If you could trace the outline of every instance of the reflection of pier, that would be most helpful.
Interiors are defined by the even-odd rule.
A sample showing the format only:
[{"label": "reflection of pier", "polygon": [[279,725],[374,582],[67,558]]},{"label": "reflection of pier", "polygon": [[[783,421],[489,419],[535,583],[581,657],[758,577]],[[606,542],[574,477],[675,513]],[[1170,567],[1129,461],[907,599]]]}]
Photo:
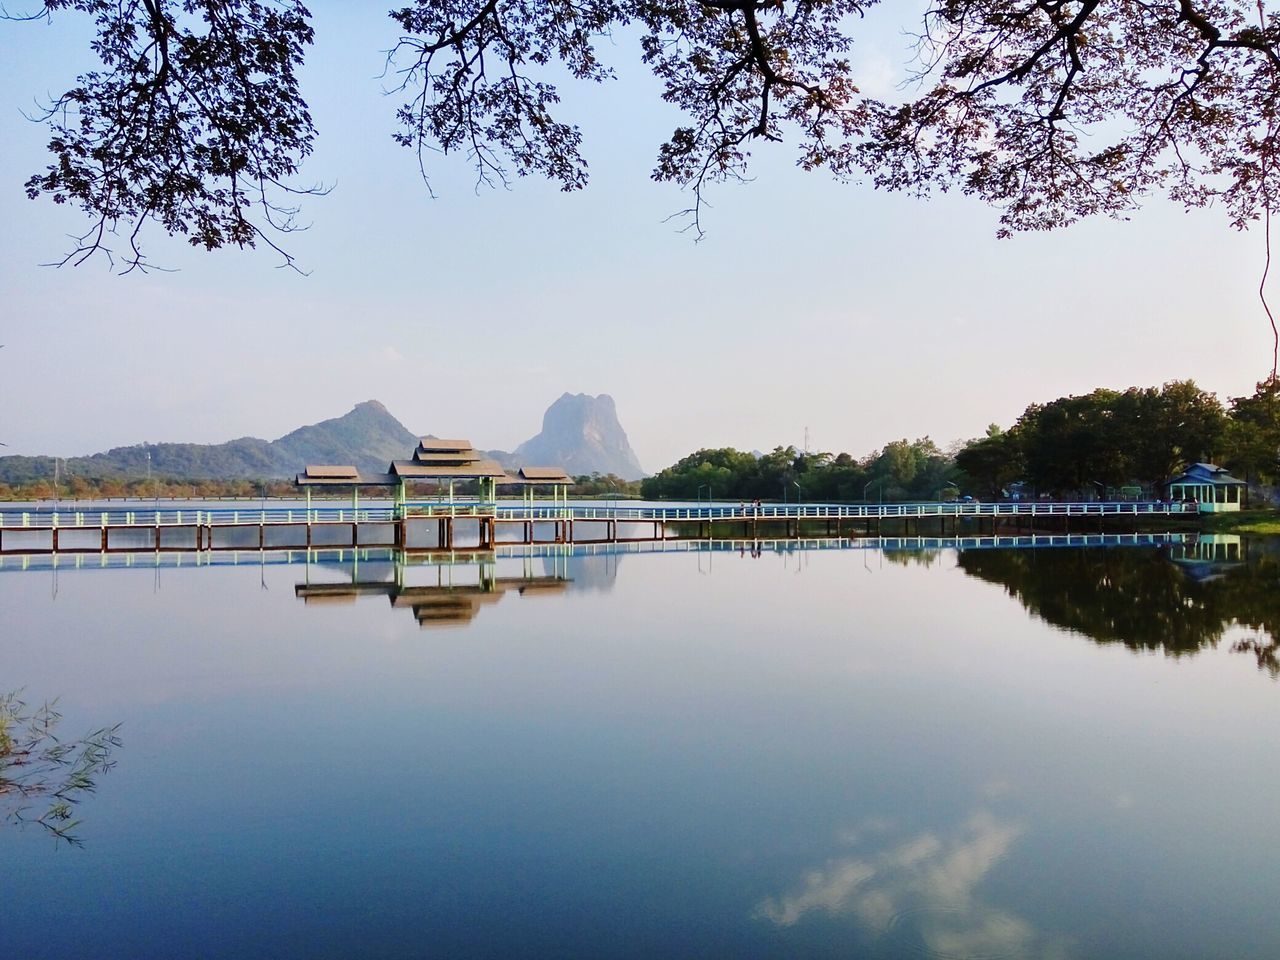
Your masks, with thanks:
[{"label": "reflection of pier", "polygon": [[1172,533],[1144,534],[1036,534],[960,537],[784,538],[765,539],[683,539],[577,544],[500,544],[490,551],[406,551],[385,547],[191,551],[132,551],[51,553],[47,552],[0,555],[0,571],[230,566],[316,565],[352,567],[397,560],[423,566],[454,565],[481,554],[499,559],[617,557],[637,554],[714,552],[761,555],[813,551],[834,551],[1009,550],[1096,547],[1166,547],[1195,542],[1196,534]]},{"label": "reflection of pier", "polygon": [[540,504],[530,501],[466,501],[452,499],[403,502],[385,506],[365,505],[281,508],[31,510],[0,512],[0,553],[20,554],[137,552],[141,550],[189,552],[384,547],[438,552],[514,545],[655,542],[733,538],[752,540],[861,537],[875,539],[892,534],[920,537],[936,531],[936,539],[1029,534],[1029,530],[1069,533],[1165,517],[1195,514],[1179,503],[1047,503],[1043,502],[870,504],[770,504],[757,507],[713,504],[697,506],[602,504]]},{"label": "reflection of pier", "polygon": [[[546,558],[528,556],[524,558],[524,569],[520,575],[499,575],[496,556],[492,551],[455,552],[430,564],[406,563],[404,554],[394,555],[391,579],[359,579],[359,557],[353,558],[351,581],[310,583],[311,563],[307,564],[307,580],[295,585],[295,595],[308,604],[351,603],[362,596],[386,596],[393,608],[409,608],[421,627],[466,625],[474,619],[482,607],[499,602],[511,590],[522,596],[540,594],[563,593],[572,581],[567,572],[568,555],[562,554]],[[435,583],[409,583],[409,575],[420,570],[434,571]]]},{"label": "reflection of pier", "polygon": [[1248,561],[1247,541],[1238,535],[1226,534],[1210,534],[1187,539],[1171,549],[1170,558],[1190,579],[1201,583],[1217,579],[1225,575],[1227,571],[1245,565]]}]

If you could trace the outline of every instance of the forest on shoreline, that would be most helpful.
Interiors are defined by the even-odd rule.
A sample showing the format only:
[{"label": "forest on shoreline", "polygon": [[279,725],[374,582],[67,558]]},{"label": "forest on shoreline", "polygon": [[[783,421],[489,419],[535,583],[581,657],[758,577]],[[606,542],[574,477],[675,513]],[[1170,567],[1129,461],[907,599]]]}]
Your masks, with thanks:
[{"label": "forest on shoreline", "polygon": [[[669,499],[759,499],[773,501],[879,501],[944,500],[967,496],[989,500],[1012,494],[1070,499],[1111,499],[1161,496],[1163,483],[1182,466],[1199,461],[1222,464],[1255,488],[1280,482],[1280,381],[1268,377],[1250,396],[1233,398],[1226,404],[1191,381],[1172,381],[1160,387],[1106,389],[1032,405],[1008,428],[992,423],[983,436],[941,448],[929,437],[893,440],[864,457],[779,446],[764,455],[727,448],[704,448],[641,481],[625,481],[609,473],[575,476],[574,497]],[[290,480],[131,478],[66,475],[19,484],[0,484],[0,500],[246,498],[298,496]],[[350,496],[350,490],[333,489],[333,496]]]}]

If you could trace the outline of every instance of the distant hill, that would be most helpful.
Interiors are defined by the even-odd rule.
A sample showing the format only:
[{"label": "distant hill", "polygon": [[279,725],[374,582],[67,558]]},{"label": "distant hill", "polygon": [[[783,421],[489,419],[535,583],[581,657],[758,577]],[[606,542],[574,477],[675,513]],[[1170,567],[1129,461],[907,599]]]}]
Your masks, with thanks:
[{"label": "distant hill", "polygon": [[[381,403],[371,400],[358,404],[346,415],[298,429],[274,441],[246,437],[219,444],[159,443],[116,448],[88,456],[64,459],[66,473],[94,479],[138,477],[147,474],[147,453],[151,453],[151,472],[158,476],[177,479],[265,479],[291,477],[309,463],[350,464],[370,472],[384,472],[390,460],[409,456],[418,438],[404,427]],[[0,482],[15,484],[47,479],[53,475],[53,457],[0,456]]]},{"label": "distant hill", "polygon": [[[149,454],[152,475],[177,480],[291,478],[308,464],[350,464],[365,472],[383,473],[392,460],[410,457],[419,437],[407,429],[376,400],[360,403],[344,416],[302,427],[274,441],[246,437],[219,444],[164,443],[135,445],[63,460],[65,474],[90,479],[135,479],[147,474]],[[617,418],[614,402],[608,395],[593,396],[564,394],[545,412],[542,431],[510,453],[492,450],[489,454],[511,470],[523,465],[561,466],[571,474],[612,473],[628,481],[645,475]],[[0,456],[0,482],[14,485],[51,479],[54,472],[54,458],[45,456]]]},{"label": "distant hill", "polygon": [[544,415],[541,433],[519,445],[509,458],[519,464],[560,466],[572,475],[609,472],[625,480],[640,479],[645,474],[618,419],[614,399],[606,394],[595,396],[565,393],[548,408]]}]

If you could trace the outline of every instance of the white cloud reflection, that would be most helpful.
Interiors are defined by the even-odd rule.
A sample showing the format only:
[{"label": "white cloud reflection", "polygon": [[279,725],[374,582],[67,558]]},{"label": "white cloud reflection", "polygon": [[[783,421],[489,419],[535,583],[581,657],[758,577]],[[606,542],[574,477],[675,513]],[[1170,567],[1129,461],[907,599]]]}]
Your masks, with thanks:
[{"label": "white cloud reflection", "polygon": [[[991,960],[1002,957],[1030,957],[1053,960],[1069,956],[1065,943],[1041,938],[1031,924],[1010,912],[983,902],[977,890],[992,867],[999,862],[1022,833],[1021,827],[979,810],[949,837],[926,831],[876,852],[834,859],[805,875],[795,888],[780,896],[767,898],[756,906],[755,915],[780,927],[792,927],[813,912],[852,917],[876,936],[909,939],[928,956],[956,960]],[[884,832],[864,826],[841,831],[842,842]]]}]

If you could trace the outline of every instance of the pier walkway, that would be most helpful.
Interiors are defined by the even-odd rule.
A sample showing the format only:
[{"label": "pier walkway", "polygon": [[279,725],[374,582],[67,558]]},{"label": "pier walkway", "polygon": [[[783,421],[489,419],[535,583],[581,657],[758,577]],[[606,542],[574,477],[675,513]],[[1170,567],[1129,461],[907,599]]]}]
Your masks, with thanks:
[{"label": "pier walkway", "polygon": [[1162,502],[930,502],[879,504],[763,504],[759,506],[714,502],[695,505],[609,501],[543,504],[520,501],[426,500],[387,505],[232,507],[199,508],[144,506],[0,510],[0,553],[111,552],[117,550],[196,551],[380,546],[411,550],[452,550],[464,546],[486,549],[505,544],[564,544],[641,542],[728,537],[750,540],[809,536],[881,536],[885,531],[920,536],[923,525],[941,536],[965,533],[998,535],[1001,529],[1069,532],[1073,521],[1120,527],[1128,520],[1197,514],[1193,504]]}]

